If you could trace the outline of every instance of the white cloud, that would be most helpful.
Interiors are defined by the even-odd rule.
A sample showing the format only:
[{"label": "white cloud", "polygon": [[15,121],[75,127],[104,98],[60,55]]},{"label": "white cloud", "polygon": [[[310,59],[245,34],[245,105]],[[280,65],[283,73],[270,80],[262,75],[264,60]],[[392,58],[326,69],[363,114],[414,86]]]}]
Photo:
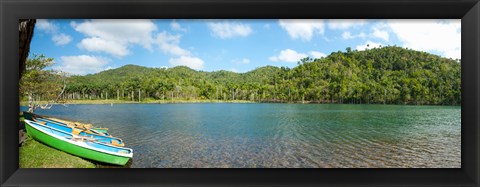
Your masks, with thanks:
[{"label": "white cloud", "polygon": [[[384,23],[381,23],[377,24],[370,29],[374,30],[368,36],[368,37],[373,38],[378,38],[387,41],[389,41],[389,33],[387,30],[388,26]],[[336,26],[331,26],[329,27],[334,27],[336,29],[343,29],[341,30],[347,29],[351,27],[358,26],[360,26],[367,22],[363,21],[359,21],[358,23],[354,20],[348,20],[343,22],[339,21],[338,23],[334,24]],[[363,32],[360,33],[355,35],[353,34],[349,31],[344,31],[342,34],[342,38],[345,40],[353,39],[358,38],[364,39],[367,38],[367,34]],[[333,23],[329,23],[330,25]]]},{"label": "white cloud", "polygon": [[174,20],[173,20],[171,24],[170,25],[172,29],[172,30],[179,31],[183,31],[183,32],[187,31],[187,29],[182,27],[181,26],[181,25]]},{"label": "white cloud", "polygon": [[91,52],[104,52],[108,53],[117,57],[122,57],[127,55],[131,52],[128,50],[126,45],[123,45],[117,41],[113,40],[107,40],[97,37],[92,37],[90,38],[86,38],[81,41],[77,46],[82,49],[84,49]]},{"label": "white cloud", "polygon": [[162,51],[167,54],[179,56],[187,56],[191,55],[190,51],[184,49],[179,46],[179,44],[181,37],[180,35],[172,35],[164,31],[156,35],[155,41],[159,46]]},{"label": "white cloud", "polygon": [[385,40],[385,41],[389,41],[389,33],[387,31],[381,30],[378,28],[373,28],[373,34],[372,32],[373,37],[379,38]]},{"label": "white cloud", "polygon": [[330,19],[332,20],[328,20],[328,27],[331,29],[343,30],[364,25],[366,22],[366,20],[358,19]]},{"label": "white cloud", "polygon": [[291,49],[284,49],[286,50],[282,50],[279,55],[270,57],[269,60],[276,62],[288,62],[292,63],[299,62],[300,60],[309,56],[315,59],[317,59],[328,56],[326,54],[318,51],[312,51],[308,52],[308,55],[304,53],[301,53]]},{"label": "white cloud", "polygon": [[362,32],[363,33],[361,33],[355,36],[361,38],[365,38],[366,36],[366,34]]},{"label": "white cloud", "polygon": [[169,33],[164,31],[157,34],[155,39],[155,43],[159,46],[160,50],[164,52],[165,54],[173,56],[173,57],[169,59],[169,64],[173,66],[185,66],[189,67],[193,69],[199,70],[204,68],[204,61],[200,58],[195,56],[188,50],[184,49],[179,46],[181,37],[179,34],[175,35]]},{"label": "white cloud", "polygon": [[350,32],[346,31],[347,32],[343,32],[342,37],[345,40],[358,38],[362,38],[362,39],[366,37],[366,34],[364,33],[363,32],[356,35],[352,35]]},{"label": "white cloud", "polygon": [[233,59],[232,62],[238,64],[249,64],[250,62],[251,61],[247,58],[242,58],[244,59]]},{"label": "white cloud", "polygon": [[63,33],[61,33],[59,34],[53,35],[52,38],[52,42],[53,40],[55,44],[61,46],[61,45],[65,45],[71,42],[72,41],[72,37]]},{"label": "white cloud", "polygon": [[377,48],[383,45],[380,43],[373,42],[371,41],[367,41],[365,44],[356,46],[356,48],[358,51],[362,51],[368,49]]},{"label": "white cloud", "polygon": [[442,53],[442,56],[461,59],[461,31],[460,33],[461,24],[461,20],[434,20],[436,21],[428,20],[388,20],[387,24],[396,35],[401,42],[403,42],[403,47],[411,48],[415,50],[428,51],[436,51]]},{"label": "white cloud", "polygon": [[346,40],[348,39],[352,39],[353,37],[350,32],[345,32],[342,34],[342,38]]},{"label": "white cloud", "polygon": [[300,61],[300,59],[302,59],[309,56],[303,53],[299,53],[294,50],[290,49],[284,49],[286,50],[282,50],[279,55],[270,57],[269,60],[276,62],[285,62],[294,63]]},{"label": "white cloud", "polygon": [[110,59],[105,58],[101,57],[84,55],[81,55],[77,56],[61,56],[60,59],[60,66],[55,67],[55,69],[73,74],[78,75],[83,75],[91,73],[96,73],[102,71],[106,69],[104,66],[108,64],[110,60]]},{"label": "white cloud", "polygon": [[171,58],[169,61],[169,63],[173,66],[186,66],[196,70],[203,69],[204,63],[205,62],[201,59],[197,57],[183,56],[176,58]]},{"label": "white cloud", "polygon": [[378,38],[388,42],[389,40],[389,28],[388,24],[384,21],[380,21],[372,27],[372,32],[370,35],[370,37],[374,38]]},{"label": "white cloud", "polygon": [[57,26],[52,22],[48,21],[50,20],[42,19],[38,19],[36,22],[35,27],[41,31],[48,33],[54,33],[58,31],[58,26]]},{"label": "white cloud", "polygon": [[251,34],[252,30],[250,26],[245,24],[224,21],[220,21],[218,22],[214,22],[208,23],[208,26],[211,30],[213,35],[222,39],[226,39],[236,37],[245,37]]},{"label": "white cloud", "polygon": [[59,28],[54,22],[44,19],[40,19],[38,20],[37,20],[35,28],[42,32],[44,32],[52,35],[52,41],[56,44],[54,45],[60,46],[65,45],[71,42],[72,41],[72,37],[69,35],[62,33],[60,33],[58,32]]},{"label": "white cloud", "polygon": [[459,48],[448,50],[447,50],[443,52],[443,56],[447,57],[448,58],[457,59],[461,59],[461,51],[460,46]]},{"label": "white cloud", "polygon": [[321,52],[317,51],[310,51],[309,53],[311,57],[315,58],[316,59],[323,58],[321,57],[326,57],[327,55]]},{"label": "white cloud", "polygon": [[[152,33],[158,29],[151,20],[110,20],[96,19],[94,20],[90,20],[80,23],[72,22],[71,25],[75,30],[87,36],[79,45],[79,47],[96,51],[105,52],[120,57],[130,54],[128,47],[131,45],[139,45],[150,50],[152,42]],[[106,45],[95,47],[91,46],[99,42],[103,44],[114,44],[119,46],[110,46]],[[113,50],[109,49],[111,47],[118,48]]]},{"label": "white cloud", "polygon": [[286,30],[289,35],[292,39],[300,39],[303,41],[310,41],[312,38],[314,34],[323,34],[324,32],[325,26],[323,20],[303,19],[286,19],[284,20],[279,20],[279,23],[282,28]]}]

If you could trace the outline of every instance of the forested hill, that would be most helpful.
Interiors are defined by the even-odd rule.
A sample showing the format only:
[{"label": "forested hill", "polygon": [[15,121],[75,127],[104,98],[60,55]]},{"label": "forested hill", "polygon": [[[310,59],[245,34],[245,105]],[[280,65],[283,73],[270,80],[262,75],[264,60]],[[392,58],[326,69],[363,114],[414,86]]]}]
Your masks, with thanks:
[{"label": "forested hill", "polygon": [[363,103],[412,104],[434,104],[459,105],[461,100],[460,83],[461,79],[460,62],[427,53],[392,46],[361,51],[350,50],[335,52],[326,57],[319,59],[302,59],[295,68],[277,67],[271,66],[261,67],[246,73],[236,73],[228,71],[220,71],[210,72],[198,71],[182,66],[170,68],[149,68],[133,65],[128,65],[91,75],[70,77],[68,81],[67,96],[71,99],[115,99],[141,101],[148,99],[184,99],[249,100],[261,102],[304,102],[327,103]]}]

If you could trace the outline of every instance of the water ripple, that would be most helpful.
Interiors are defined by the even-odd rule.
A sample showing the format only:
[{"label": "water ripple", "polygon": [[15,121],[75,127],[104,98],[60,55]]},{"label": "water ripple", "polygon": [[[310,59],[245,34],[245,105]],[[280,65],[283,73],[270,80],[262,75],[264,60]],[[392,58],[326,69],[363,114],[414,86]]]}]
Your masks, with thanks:
[{"label": "water ripple", "polygon": [[132,167],[147,168],[254,168],[258,167],[279,168],[432,168],[459,168],[461,163],[461,128],[460,107],[432,106],[353,105],[312,105],[290,104],[119,104],[114,106],[106,105],[71,105],[66,108],[53,108],[49,110],[38,110],[40,114],[89,123],[108,128],[110,133],[123,139],[127,146],[134,149],[134,156]]}]

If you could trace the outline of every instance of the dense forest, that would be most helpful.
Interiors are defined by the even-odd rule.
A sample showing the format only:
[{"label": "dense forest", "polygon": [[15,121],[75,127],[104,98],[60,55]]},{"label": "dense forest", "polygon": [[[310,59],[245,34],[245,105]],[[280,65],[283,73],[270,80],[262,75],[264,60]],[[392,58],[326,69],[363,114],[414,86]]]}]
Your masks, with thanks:
[{"label": "dense forest", "polygon": [[205,72],[193,70],[184,66],[179,66],[171,68],[149,68],[133,65],[127,65],[122,67],[84,76],[72,76],[67,78],[67,85],[63,99],[109,99],[135,101],[183,99],[181,100],[246,100],[260,102],[294,102],[317,103],[388,104],[420,104],[459,105],[461,100],[461,69],[459,60],[448,59],[435,55],[394,46],[358,51],[348,48],[344,51],[335,52],[326,57],[315,59],[306,58],[301,60],[295,68],[267,66],[244,73],[237,73],[226,71]]}]

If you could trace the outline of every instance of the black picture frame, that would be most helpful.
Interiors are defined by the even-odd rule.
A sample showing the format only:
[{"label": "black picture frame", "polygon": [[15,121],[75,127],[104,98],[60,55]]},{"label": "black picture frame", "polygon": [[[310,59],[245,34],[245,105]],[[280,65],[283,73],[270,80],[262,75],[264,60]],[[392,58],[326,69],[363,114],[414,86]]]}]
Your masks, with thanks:
[{"label": "black picture frame", "polygon": [[[0,52],[0,142],[0,185],[6,186],[153,186],[179,185],[184,186],[227,186],[238,185],[261,186],[417,186],[476,186],[480,185],[479,160],[479,102],[480,24],[480,4],[478,0],[356,0],[320,0],[312,1],[302,0],[298,1],[290,0],[171,0],[117,0],[84,0],[0,0],[1,39]],[[461,49],[462,93],[462,169],[246,169],[33,169],[18,169],[18,117],[19,111],[18,78],[18,20],[24,18],[48,18],[52,19],[97,18],[119,19],[128,18],[132,19],[149,18],[203,18],[318,18],[325,19],[342,18],[365,19],[431,19],[435,18],[450,19],[461,19],[462,39]]]}]

